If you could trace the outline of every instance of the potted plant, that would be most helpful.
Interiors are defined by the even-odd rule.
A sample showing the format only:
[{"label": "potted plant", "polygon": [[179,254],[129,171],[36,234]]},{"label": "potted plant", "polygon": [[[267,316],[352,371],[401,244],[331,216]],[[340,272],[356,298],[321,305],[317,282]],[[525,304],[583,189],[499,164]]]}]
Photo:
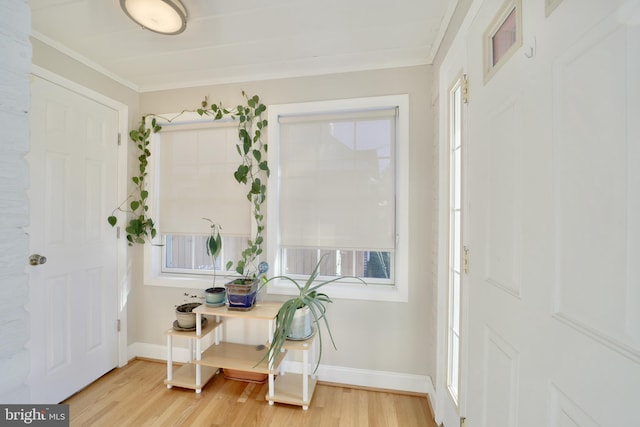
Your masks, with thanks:
[{"label": "potted plant", "polygon": [[[174,329],[179,330],[194,330],[196,326],[196,314],[191,311],[201,305],[201,302],[195,302],[193,300],[202,299],[202,296],[197,295],[193,295],[187,292],[184,293],[185,301],[183,304],[176,306],[175,312],[176,316],[176,320],[174,323]],[[203,322],[207,319],[203,318]]]},{"label": "potted plant", "polygon": [[266,181],[270,174],[267,159],[267,144],[262,141],[262,134],[268,125],[268,121],[262,117],[266,107],[257,95],[249,97],[242,91],[247,101],[245,106],[239,105],[234,109],[226,109],[219,105],[213,104],[207,109],[207,98],[203,102],[203,108],[197,110],[198,114],[212,116],[217,119],[227,116],[238,120],[238,140],[236,147],[241,161],[234,173],[234,179],[248,188],[247,199],[251,202],[253,218],[255,225],[255,235],[247,241],[247,248],[242,251],[240,260],[234,265],[233,261],[229,261],[226,265],[226,271],[234,270],[239,276],[225,285],[227,293],[228,308],[238,310],[249,310],[254,306],[260,282],[260,276],[265,273],[258,266],[267,264],[259,263],[259,258],[262,252],[264,226],[264,216],[262,212],[262,207],[266,200]]},{"label": "potted plant", "polygon": [[287,339],[301,340],[311,337],[316,329],[319,340],[319,350],[318,357],[314,371],[318,368],[322,355],[322,333],[319,322],[323,321],[334,348],[336,347],[326,316],[326,304],[332,302],[329,296],[319,291],[321,288],[331,283],[346,279],[354,279],[366,285],[365,281],[355,276],[340,276],[321,281],[317,281],[320,271],[320,266],[328,254],[324,254],[319,260],[310,276],[302,286],[296,279],[282,275],[272,277],[265,281],[265,285],[274,280],[286,280],[294,284],[298,291],[298,296],[285,301],[277,313],[274,334],[268,350],[261,362],[266,358],[271,363],[276,359]]},{"label": "potted plant", "polygon": [[252,309],[255,305],[258,293],[264,285],[265,280],[264,275],[268,270],[268,263],[263,261],[258,264],[258,275],[254,274],[235,279],[225,284],[227,295],[228,309],[246,311]]},{"label": "potted plant", "polygon": [[211,257],[213,266],[213,286],[205,290],[205,305],[214,307],[224,305],[226,294],[226,288],[216,286],[216,259],[222,248],[222,238],[220,234],[221,226],[215,223],[209,218],[202,218],[210,223],[210,232],[206,242],[206,249],[207,255]]}]

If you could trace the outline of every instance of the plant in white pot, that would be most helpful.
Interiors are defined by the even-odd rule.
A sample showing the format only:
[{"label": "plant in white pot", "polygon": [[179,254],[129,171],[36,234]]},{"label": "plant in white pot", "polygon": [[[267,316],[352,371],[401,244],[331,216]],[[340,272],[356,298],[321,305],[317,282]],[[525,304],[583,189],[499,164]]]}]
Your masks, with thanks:
[{"label": "plant in white pot", "polygon": [[277,313],[274,334],[268,350],[261,362],[266,358],[269,362],[273,362],[281,351],[287,339],[302,340],[311,337],[315,329],[318,333],[319,343],[318,357],[314,371],[318,368],[322,355],[323,342],[320,322],[324,323],[334,348],[337,349],[334,341],[326,315],[327,311],[326,304],[333,302],[325,293],[320,292],[321,288],[331,283],[347,279],[359,281],[366,285],[365,281],[355,276],[339,276],[324,280],[317,280],[320,273],[320,266],[328,254],[324,254],[319,260],[311,274],[303,285],[299,284],[297,280],[283,275],[272,277],[265,281],[265,285],[274,280],[285,280],[294,284],[298,291],[298,296],[285,301]]}]

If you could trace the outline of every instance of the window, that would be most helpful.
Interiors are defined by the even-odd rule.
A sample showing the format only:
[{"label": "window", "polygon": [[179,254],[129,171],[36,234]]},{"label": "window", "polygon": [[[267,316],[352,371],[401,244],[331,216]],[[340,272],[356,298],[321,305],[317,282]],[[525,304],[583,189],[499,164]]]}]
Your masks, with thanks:
[{"label": "window", "polygon": [[462,253],[462,144],[462,105],[463,79],[459,79],[454,86],[449,95],[449,142],[450,170],[449,225],[448,289],[447,352],[447,387],[456,405],[459,399],[460,363],[460,347],[461,341],[460,332],[461,309]]},{"label": "window", "polygon": [[[169,273],[198,274],[203,274],[207,275],[212,274],[214,269],[213,260],[207,254],[206,244],[207,236],[203,235],[192,235],[162,234],[164,244],[162,252],[161,268],[162,272]],[[235,261],[241,257],[241,252],[246,244],[248,236],[239,237],[227,236],[222,236],[223,244],[222,250],[216,259],[215,266],[215,271],[221,271],[228,261]]]},{"label": "window", "polygon": [[[329,293],[335,297],[397,300],[406,300],[406,247],[408,238],[406,228],[408,97],[405,95],[269,106],[269,160],[273,175],[269,181],[268,224],[270,259],[274,275],[283,274],[300,277],[308,276],[323,254],[328,254],[321,276],[353,275],[362,277],[369,285],[337,283]],[[283,283],[270,288],[273,293],[286,293],[287,284]]]},{"label": "window", "polygon": [[522,44],[521,0],[508,0],[503,6],[484,36],[485,66],[485,82],[489,80],[495,73],[515,52]]},{"label": "window", "polygon": [[[145,284],[192,287],[210,286],[215,268],[216,278],[221,285],[233,272],[223,271],[227,261],[237,261],[240,257],[252,229],[251,204],[247,201],[244,189],[234,180],[233,173],[237,167],[239,159],[236,149],[237,133],[237,123],[230,121],[220,121],[212,122],[211,118],[183,114],[178,121],[160,123],[163,127],[162,131],[153,137],[151,150],[154,163],[148,170],[154,172],[148,184],[154,187],[152,207],[159,234],[159,244],[146,249],[145,260]],[[222,226],[223,248],[214,265],[207,253],[205,244],[210,223],[203,218],[208,218]]]}]

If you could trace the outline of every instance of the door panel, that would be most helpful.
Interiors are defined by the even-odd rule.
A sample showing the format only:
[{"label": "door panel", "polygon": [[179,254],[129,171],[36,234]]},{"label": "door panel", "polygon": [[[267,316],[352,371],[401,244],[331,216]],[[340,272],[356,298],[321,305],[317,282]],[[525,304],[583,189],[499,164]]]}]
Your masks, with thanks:
[{"label": "door panel", "polygon": [[[584,40],[568,49],[554,64],[554,109],[558,114],[554,127],[554,179],[557,246],[555,255],[556,271],[554,310],[558,318],[599,337],[611,346],[628,346],[636,355],[640,355],[640,320],[633,296],[640,296],[640,250],[632,243],[640,240],[640,231],[636,221],[640,216],[640,195],[638,191],[638,154],[637,119],[624,111],[638,103],[630,98],[629,86],[633,87],[637,75],[629,75],[629,59],[640,50],[637,28],[634,35],[633,27],[619,25],[618,21],[609,19],[586,33]],[[589,85],[590,91],[580,90],[585,84]]]},{"label": "door panel", "polygon": [[46,264],[29,267],[31,300],[28,308],[31,314],[31,365],[30,386],[33,403],[57,403],[79,390],[116,366],[117,362],[117,322],[116,237],[106,220],[111,208],[117,204],[117,147],[118,115],[117,111],[38,77],[32,77],[32,108],[30,113],[31,149],[28,158],[31,170],[29,195],[31,204],[30,239],[31,251],[47,257]]},{"label": "door panel", "polygon": [[470,101],[467,110],[468,191],[470,195],[468,244],[471,249],[471,270],[468,278],[469,304],[469,335],[467,427],[606,426],[640,425],[640,414],[634,409],[640,392],[640,262],[640,171],[640,84],[640,1],[564,0],[546,17],[544,2],[522,2],[523,46],[485,82],[483,39],[504,0],[484,0],[473,19],[466,37],[467,64],[470,83]]}]

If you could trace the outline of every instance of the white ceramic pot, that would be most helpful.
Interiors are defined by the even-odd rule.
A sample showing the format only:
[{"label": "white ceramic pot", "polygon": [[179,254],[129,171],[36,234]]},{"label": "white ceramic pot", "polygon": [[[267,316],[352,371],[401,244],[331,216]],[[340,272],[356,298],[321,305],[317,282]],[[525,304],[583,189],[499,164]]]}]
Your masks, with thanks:
[{"label": "white ceramic pot", "polygon": [[190,303],[186,304],[182,304],[176,308],[176,317],[179,328],[189,329],[195,327],[196,319],[196,314],[191,311],[200,305],[200,303]]},{"label": "white ceramic pot", "polygon": [[292,321],[291,328],[288,338],[297,340],[301,340],[310,337],[313,331],[312,326],[312,315],[310,310],[308,306],[304,306],[304,307],[297,309]]}]

